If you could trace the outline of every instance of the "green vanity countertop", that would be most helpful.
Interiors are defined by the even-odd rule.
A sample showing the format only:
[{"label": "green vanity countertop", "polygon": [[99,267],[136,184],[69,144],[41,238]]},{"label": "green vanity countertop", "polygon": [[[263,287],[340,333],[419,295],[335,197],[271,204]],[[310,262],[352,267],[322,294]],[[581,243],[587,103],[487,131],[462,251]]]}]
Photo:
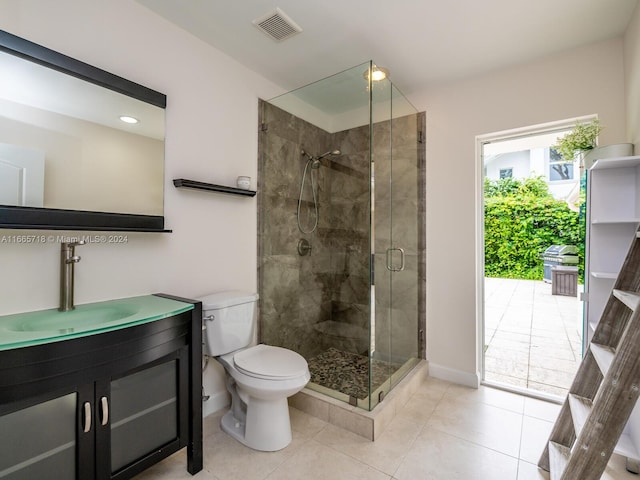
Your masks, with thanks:
[{"label": "green vanity countertop", "polygon": [[112,300],[76,306],[74,310],[63,312],[53,309],[0,316],[0,351],[60,341],[107,332],[155,321],[182,313],[193,309],[195,305],[153,295],[146,295],[122,299]]}]

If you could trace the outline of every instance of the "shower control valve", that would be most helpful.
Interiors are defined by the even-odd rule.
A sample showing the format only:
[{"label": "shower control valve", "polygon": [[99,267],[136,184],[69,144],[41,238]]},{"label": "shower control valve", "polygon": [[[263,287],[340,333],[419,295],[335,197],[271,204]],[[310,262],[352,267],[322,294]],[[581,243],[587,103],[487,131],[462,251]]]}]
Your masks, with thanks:
[{"label": "shower control valve", "polygon": [[297,250],[300,256],[304,256],[312,254],[311,253],[312,247],[308,240],[303,238],[299,240],[297,246]]}]

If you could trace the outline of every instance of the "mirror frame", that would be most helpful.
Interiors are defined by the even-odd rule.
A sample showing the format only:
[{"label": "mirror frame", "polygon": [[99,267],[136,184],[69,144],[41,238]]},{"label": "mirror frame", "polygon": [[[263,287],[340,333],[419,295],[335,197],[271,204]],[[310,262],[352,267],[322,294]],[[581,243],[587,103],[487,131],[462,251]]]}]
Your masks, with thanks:
[{"label": "mirror frame", "polygon": [[[172,232],[164,229],[164,216],[117,213],[4,205],[0,207],[0,228],[17,229],[108,231]],[[0,51],[10,54],[80,79],[162,108],[166,109],[166,95],[55,51],[29,41],[0,29]]]}]

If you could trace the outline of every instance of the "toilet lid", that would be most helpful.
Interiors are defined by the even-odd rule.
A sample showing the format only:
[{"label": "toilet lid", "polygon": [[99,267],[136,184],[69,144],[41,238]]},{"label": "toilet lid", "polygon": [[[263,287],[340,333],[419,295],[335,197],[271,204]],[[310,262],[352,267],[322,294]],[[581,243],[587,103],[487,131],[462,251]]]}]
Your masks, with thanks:
[{"label": "toilet lid", "polygon": [[290,350],[278,347],[263,345],[258,345],[236,353],[233,358],[235,367],[240,371],[248,375],[256,377],[278,379],[284,379],[302,376],[308,371],[308,366],[306,360],[300,355]]}]

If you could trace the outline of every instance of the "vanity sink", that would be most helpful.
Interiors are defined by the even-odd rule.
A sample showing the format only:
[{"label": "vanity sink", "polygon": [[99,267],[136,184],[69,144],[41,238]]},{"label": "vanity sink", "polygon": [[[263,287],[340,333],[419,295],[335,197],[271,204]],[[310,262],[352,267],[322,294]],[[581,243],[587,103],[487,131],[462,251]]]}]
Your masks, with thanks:
[{"label": "vanity sink", "polygon": [[8,321],[3,323],[2,328],[16,332],[36,332],[41,331],[46,332],[69,333],[113,322],[125,319],[136,313],[136,309],[127,305],[113,305],[105,306],[99,305],[92,305],[80,306],[74,310],[63,312],[47,310],[16,315]]},{"label": "vanity sink", "polygon": [[141,296],[82,305],[78,305],[74,310],[63,312],[53,309],[9,315],[0,317],[0,350],[22,347],[63,340],[114,330],[161,319],[193,309],[193,305],[168,298],[152,295]]}]

